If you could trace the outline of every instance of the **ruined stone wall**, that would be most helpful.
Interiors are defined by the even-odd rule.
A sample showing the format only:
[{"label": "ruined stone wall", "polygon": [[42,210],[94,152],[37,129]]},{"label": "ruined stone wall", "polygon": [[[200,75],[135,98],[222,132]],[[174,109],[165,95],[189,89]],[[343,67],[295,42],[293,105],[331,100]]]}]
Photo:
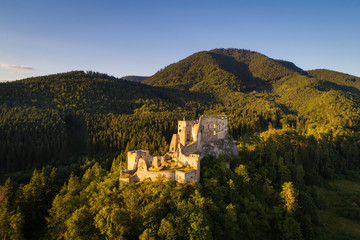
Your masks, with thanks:
[{"label": "ruined stone wall", "polygon": [[179,147],[180,149],[178,150],[182,153],[181,154],[185,155],[189,155],[197,152],[198,150],[198,144],[196,143],[186,146],[184,146],[180,145]]},{"label": "ruined stone wall", "polygon": [[186,182],[191,181],[199,182],[200,180],[200,170],[195,170],[197,171],[185,172],[185,180]]},{"label": "ruined stone wall", "polygon": [[137,171],[139,172],[143,171],[147,171],[148,169],[148,167],[145,160],[146,159],[140,158],[139,159]]},{"label": "ruined stone wall", "polygon": [[175,170],[170,170],[168,171],[159,171],[155,172],[149,171],[138,171],[135,175],[130,178],[126,179],[120,178],[120,182],[126,182],[130,183],[135,182],[142,181],[146,179],[151,179],[149,180],[154,181],[161,176],[162,176],[170,180],[174,180],[178,182],[186,182],[193,181],[198,182],[200,179],[200,172],[199,170],[195,170],[190,172],[186,172]]},{"label": "ruined stone wall", "polygon": [[140,181],[140,180],[136,174],[128,178],[124,178],[120,177],[119,179],[120,183],[125,182],[131,184],[131,183]]},{"label": "ruined stone wall", "polygon": [[174,171],[175,173],[175,181],[180,182],[186,181],[185,180],[185,172],[180,171],[176,170]]},{"label": "ruined stone wall", "polygon": [[139,158],[147,159],[149,155],[149,151],[145,150],[132,150],[134,151],[129,151],[127,154],[127,169],[130,170],[135,170],[136,172],[138,163]]},{"label": "ruined stone wall", "polygon": [[179,152],[178,161],[185,166],[189,165],[192,168],[196,169],[200,169],[200,155],[196,154],[194,154],[186,155],[181,152],[181,148],[180,147]]},{"label": "ruined stone wall", "polygon": [[152,167],[157,168],[161,165],[161,158],[163,157],[159,156],[153,156],[152,165]]},{"label": "ruined stone wall", "polygon": [[155,180],[160,176],[164,176],[169,179],[171,180],[175,180],[175,172],[174,170],[170,170],[168,171],[158,171],[154,172],[150,171],[138,171],[137,173],[137,177],[138,177],[140,181],[150,178],[153,182]]},{"label": "ruined stone wall", "polygon": [[198,140],[204,143],[226,138],[227,136],[228,131],[227,126],[228,121],[226,116],[204,116],[200,118]]},{"label": "ruined stone wall", "polygon": [[186,138],[187,140],[186,131],[186,125],[187,127],[186,121],[178,121],[178,132],[179,140],[180,144],[181,144],[185,146],[186,144]]},{"label": "ruined stone wall", "polygon": [[198,131],[199,127],[198,121],[196,121],[196,124],[192,125],[191,128],[191,136],[190,141],[195,142],[197,142]]},{"label": "ruined stone wall", "polygon": [[177,151],[177,147],[180,141],[179,136],[178,134],[173,134],[172,138],[170,143],[169,152],[175,152]]},{"label": "ruined stone wall", "polygon": [[194,181],[198,182],[198,176],[199,170],[195,170],[190,172],[186,172],[175,170],[175,181],[180,182],[184,182],[184,181],[188,182],[190,181]]},{"label": "ruined stone wall", "polygon": [[178,128],[179,142],[184,146],[185,146],[189,143],[196,141],[197,141],[197,131],[199,124],[199,122],[197,121],[178,121]]},{"label": "ruined stone wall", "polygon": [[228,118],[225,116],[219,116],[218,121],[218,128],[217,135],[218,139],[225,139],[227,137],[228,131]]},{"label": "ruined stone wall", "polygon": [[139,161],[139,159],[144,159],[146,163],[147,168],[148,167],[152,166],[153,156],[151,156],[147,150],[132,150],[134,151],[129,151],[127,154],[127,169],[136,171],[138,167]]},{"label": "ruined stone wall", "polygon": [[152,166],[153,162],[153,156],[152,155],[148,155],[145,160],[146,162],[146,164],[148,168]]}]

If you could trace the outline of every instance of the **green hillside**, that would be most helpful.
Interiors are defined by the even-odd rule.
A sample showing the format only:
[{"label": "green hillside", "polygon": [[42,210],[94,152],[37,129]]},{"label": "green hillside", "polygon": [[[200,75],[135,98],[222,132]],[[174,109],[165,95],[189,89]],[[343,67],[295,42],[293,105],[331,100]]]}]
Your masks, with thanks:
[{"label": "green hillside", "polygon": [[259,53],[247,50],[231,49],[215,49],[213,50],[196,53],[183,60],[171,65],[160,71],[144,81],[145,84],[156,86],[174,87],[180,89],[186,89],[192,91],[203,92],[229,91],[248,91],[265,88],[270,85],[268,82],[297,72],[302,73],[302,70],[293,65],[283,61],[279,61],[271,59]]},{"label": "green hillside", "polygon": [[[166,67],[141,83],[127,81],[99,73],[78,71],[33,78],[0,84],[0,238],[5,239],[244,239],[359,239],[360,187],[360,78],[328,70],[304,71],[291,62],[272,59],[256,52],[237,49],[215,49],[197,53]],[[119,172],[126,167],[126,151],[136,149],[148,149],[154,156],[166,153],[173,133],[177,132],[177,121],[181,119],[195,119],[204,114],[225,114],[229,116],[229,131],[239,148],[239,156],[230,159],[225,156],[204,158],[201,163],[201,185],[160,181],[146,181],[136,184],[119,184]],[[228,161],[231,168],[225,167]]]},{"label": "green hillside", "polygon": [[307,71],[308,74],[313,77],[327,82],[330,87],[337,88],[340,90],[355,93],[359,95],[360,93],[360,78],[355,76],[334,71],[322,69],[317,69],[319,70],[315,70]]},{"label": "green hillside", "polygon": [[[151,100],[167,98],[164,91],[162,92],[150,87],[140,84],[115,78],[104,74],[91,72],[73,71],[75,72],[64,73],[40,77],[31,78],[18,81],[5,83],[1,84],[0,93],[0,102],[12,107],[19,106],[33,106],[41,108],[51,108],[59,110],[84,110],[90,112],[105,112],[130,113],[139,105],[135,102],[140,99],[147,99]],[[175,97],[174,101],[179,99]]]}]

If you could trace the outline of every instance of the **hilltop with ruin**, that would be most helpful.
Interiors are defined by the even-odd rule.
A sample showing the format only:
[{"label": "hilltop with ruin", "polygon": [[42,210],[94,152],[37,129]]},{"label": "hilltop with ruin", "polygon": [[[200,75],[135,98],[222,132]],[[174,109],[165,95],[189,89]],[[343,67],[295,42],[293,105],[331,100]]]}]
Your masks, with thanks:
[{"label": "hilltop with ruin", "polygon": [[191,121],[178,121],[178,133],[173,135],[168,152],[163,156],[151,156],[147,150],[135,150],[127,152],[127,169],[120,172],[120,182],[127,182],[129,183],[141,181],[148,178],[154,180],[161,175],[167,178],[178,182],[191,181],[199,182],[200,178],[200,163],[202,158],[209,155],[219,156],[219,154],[238,155],[238,150],[234,142],[228,132],[228,120],[227,116],[202,116],[199,120]]}]

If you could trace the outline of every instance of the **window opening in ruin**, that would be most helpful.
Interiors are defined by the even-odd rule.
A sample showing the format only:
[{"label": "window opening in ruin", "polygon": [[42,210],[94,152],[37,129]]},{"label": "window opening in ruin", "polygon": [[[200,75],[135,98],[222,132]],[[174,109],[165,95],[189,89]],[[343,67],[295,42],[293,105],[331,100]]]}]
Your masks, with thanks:
[{"label": "window opening in ruin", "polygon": [[215,136],[216,135],[216,131],[213,131],[213,135]]}]

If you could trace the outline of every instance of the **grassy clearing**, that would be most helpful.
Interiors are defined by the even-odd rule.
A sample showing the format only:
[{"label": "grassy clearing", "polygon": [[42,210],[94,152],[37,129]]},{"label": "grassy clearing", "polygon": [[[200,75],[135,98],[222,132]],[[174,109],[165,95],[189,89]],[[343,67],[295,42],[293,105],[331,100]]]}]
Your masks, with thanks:
[{"label": "grassy clearing", "polygon": [[320,210],[319,213],[320,219],[323,226],[318,230],[321,232],[327,232],[329,235],[322,237],[325,239],[345,239],[341,237],[343,236],[348,236],[351,240],[350,235],[354,239],[360,239],[360,225],[358,222],[342,217],[338,215],[333,211],[329,210]]},{"label": "grassy clearing", "polygon": [[360,192],[360,181],[356,182],[355,181],[351,181],[344,179],[339,180],[331,181],[330,184],[333,185],[342,191],[347,192]]},{"label": "grassy clearing", "polygon": [[188,172],[196,170],[188,166],[184,167],[185,166],[178,166],[173,168],[175,170],[183,171],[184,172]]},{"label": "grassy clearing", "polygon": [[158,171],[173,170],[177,170],[187,172],[193,171],[196,170],[188,166],[185,167],[183,166],[176,165],[176,162],[174,161],[168,160],[166,161],[168,165],[169,166],[161,166],[157,168],[150,168],[149,171]]},{"label": "grassy clearing", "polygon": [[[339,204],[347,200],[346,196],[351,193],[360,193],[360,182],[356,182],[343,179],[341,180],[329,181],[331,188],[318,188],[319,199],[321,204],[319,212],[320,221],[323,225],[317,229],[321,236],[320,239],[360,239],[360,222],[346,217],[340,216],[337,212],[339,208]],[[329,234],[321,235],[325,232]]]}]

